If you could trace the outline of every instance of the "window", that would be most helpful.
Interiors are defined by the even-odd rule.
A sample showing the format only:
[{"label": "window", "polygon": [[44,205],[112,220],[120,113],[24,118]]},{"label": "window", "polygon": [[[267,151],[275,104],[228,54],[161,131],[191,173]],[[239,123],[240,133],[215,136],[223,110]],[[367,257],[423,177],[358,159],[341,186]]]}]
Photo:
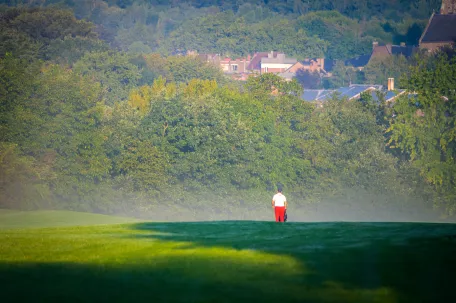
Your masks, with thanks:
[{"label": "window", "polygon": [[232,71],[237,71],[238,69],[238,65],[232,65]]}]

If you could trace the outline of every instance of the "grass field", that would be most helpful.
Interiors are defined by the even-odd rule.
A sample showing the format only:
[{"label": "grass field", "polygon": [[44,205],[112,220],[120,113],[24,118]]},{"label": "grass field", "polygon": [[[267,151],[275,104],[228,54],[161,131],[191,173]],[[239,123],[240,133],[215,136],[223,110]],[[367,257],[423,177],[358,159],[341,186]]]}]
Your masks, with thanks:
[{"label": "grass field", "polygon": [[130,218],[110,216],[97,214],[77,212],[67,211],[21,211],[0,209],[0,229],[21,228],[55,227],[64,226],[90,225],[101,224],[112,224],[134,222],[138,220]]},{"label": "grass field", "polygon": [[[456,302],[455,282],[456,264],[456,224],[397,223],[295,223],[277,224],[273,222],[227,221],[179,223],[161,223],[143,222],[109,225],[82,226],[37,228],[40,214],[36,214],[34,224],[21,224],[32,228],[12,228],[0,230],[0,285],[2,302],[222,302]],[[61,213],[66,219],[78,217],[82,221],[84,214]],[[13,214],[1,213],[0,219]],[[102,224],[91,219],[86,223]]]}]

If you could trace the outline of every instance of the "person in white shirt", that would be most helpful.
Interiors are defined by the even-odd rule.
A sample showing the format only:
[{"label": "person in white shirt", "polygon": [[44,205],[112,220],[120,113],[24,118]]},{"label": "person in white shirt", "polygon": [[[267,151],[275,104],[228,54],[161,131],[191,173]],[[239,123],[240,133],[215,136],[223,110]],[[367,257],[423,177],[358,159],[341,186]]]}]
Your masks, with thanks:
[{"label": "person in white shirt", "polygon": [[274,209],[276,222],[284,222],[284,218],[287,207],[287,202],[286,198],[282,193],[282,189],[280,188],[279,187],[277,193],[273,196],[272,201],[272,208]]}]

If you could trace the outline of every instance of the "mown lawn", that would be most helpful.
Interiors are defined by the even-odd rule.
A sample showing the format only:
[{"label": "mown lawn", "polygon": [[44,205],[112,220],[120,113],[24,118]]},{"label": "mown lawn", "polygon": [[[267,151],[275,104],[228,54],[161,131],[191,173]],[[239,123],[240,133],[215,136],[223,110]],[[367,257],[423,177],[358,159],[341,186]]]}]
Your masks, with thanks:
[{"label": "mown lawn", "polygon": [[271,222],[233,221],[215,222],[169,223],[152,223],[146,222],[126,224],[32,229],[5,229],[0,231],[0,277],[1,297],[3,302],[178,302],[456,302],[454,289],[456,268],[456,225],[409,223],[296,223],[278,224]]},{"label": "mown lawn", "polygon": [[0,229],[21,228],[53,227],[62,226],[92,225],[99,224],[111,224],[133,222],[138,221],[132,218],[120,217],[97,214],[89,213],[66,211],[52,211],[48,210],[44,211],[21,211],[0,209]]}]

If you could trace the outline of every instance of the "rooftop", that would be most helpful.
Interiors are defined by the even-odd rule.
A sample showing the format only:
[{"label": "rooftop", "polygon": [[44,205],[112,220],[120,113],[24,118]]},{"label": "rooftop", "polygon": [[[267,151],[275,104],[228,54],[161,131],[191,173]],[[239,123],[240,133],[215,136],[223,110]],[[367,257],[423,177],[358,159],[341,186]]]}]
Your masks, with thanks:
[{"label": "rooftop", "polygon": [[367,54],[359,56],[349,59],[345,61],[345,65],[350,65],[356,68],[363,67],[367,65],[371,57],[371,54]]},{"label": "rooftop", "polygon": [[422,36],[421,35],[420,43],[445,42],[456,42],[456,14],[447,14],[443,15],[439,14],[433,14]]},{"label": "rooftop", "polygon": [[415,46],[408,45],[401,46],[403,45],[397,45],[387,44],[385,45],[379,45],[374,47],[372,54],[372,56],[381,55],[402,55],[408,58],[412,55],[415,50]]},{"label": "rooftop", "polygon": [[328,100],[335,95],[342,98],[354,99],[359,97],[361,93],[369,91],[375,101],[379,101],[378,100],[377,92],[381,92],[385,93],[385,101],[391,101],[395,97],[406,91],[404,90],[400,90],[390,91],[384,90],[382,85],[372,85],[354,84],[347,87],[341,87],[337,89],[320,90],[316,90],[306,89],[302,95],[302,99],[306,101],[324,101]]},{"label": "rooftop", "polygon": [[261,62],[262,64],[267,63],[287,64],[293,64],[297,62],[297,60],[298,59],[294,58],[278,57],[280,56],[273,58],[261,58]]},{"label": "rooftop", "polygon": [[[263,58],[267,58],[270,53],[266,52],[259,52],[254,54],[247,68],[249,70],[260,70],[261,68],[261,59]],[[273,52],[273,56],[277,56],[278,52]]]}]

